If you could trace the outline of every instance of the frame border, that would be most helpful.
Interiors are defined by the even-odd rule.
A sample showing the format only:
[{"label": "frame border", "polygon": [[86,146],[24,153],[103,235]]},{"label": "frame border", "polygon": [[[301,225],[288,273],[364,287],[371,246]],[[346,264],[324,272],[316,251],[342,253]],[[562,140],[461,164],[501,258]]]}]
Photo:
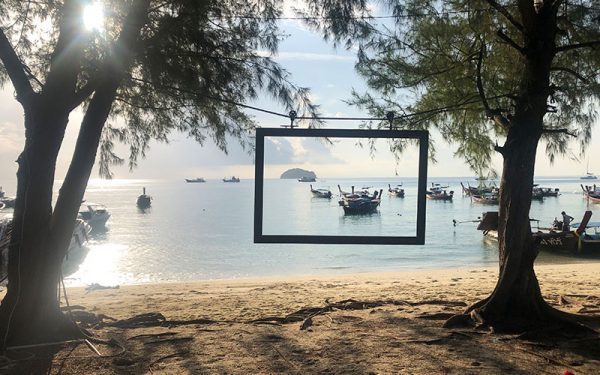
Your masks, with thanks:
[{"label": "frame border", "polygon": [[[351,244],[374,245],[425,245],[426,208],[427,170],[428,164],[429,132],[425,130],[398,130],[344,129],[306,129],[274,128],[256,128],[255,178],[254,221],[254,243],[286,243],[309,244]],[[396,138],[415,139],[419,140],[419,157],[417,203],[417,219],[416,236],[347,236],[325,235],[263,235],[263,211],[264,145],[265,137],[306,137],[355,138]]]}]

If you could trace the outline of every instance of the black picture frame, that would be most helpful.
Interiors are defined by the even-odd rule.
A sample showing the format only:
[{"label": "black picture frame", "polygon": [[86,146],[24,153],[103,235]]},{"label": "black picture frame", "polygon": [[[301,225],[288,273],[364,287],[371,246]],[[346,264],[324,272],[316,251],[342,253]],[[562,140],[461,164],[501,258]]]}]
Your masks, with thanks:
[{"label": "black picture frame", "polygon": [[[387,130],[355,129],[325,129],[257,128],[256,133],[254,221],[254,243],[261,243],[327,244],[393,245],[424,245],[425,241],[426,213],[427,168],[428,164],[429,132],[424,130]],[[343,138],[386,139],[395,138],[414,139],[419,141],[419,150],[416,234],[415,236],[348,236],[326,235],[263,235],[263,210],[264,148],[265,137],[290,137]]]}]

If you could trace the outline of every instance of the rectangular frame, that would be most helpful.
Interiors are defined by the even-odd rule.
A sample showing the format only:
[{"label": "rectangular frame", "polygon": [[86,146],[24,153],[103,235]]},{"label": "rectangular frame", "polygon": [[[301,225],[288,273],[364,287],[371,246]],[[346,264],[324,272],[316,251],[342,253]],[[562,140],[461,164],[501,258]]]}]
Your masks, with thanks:
[{"label": "rectangular frame", "polygon": [[[256,128],[255,182],[254,235],[254,243],[292,243],[315,244],[352,244],[375,245],[425,245],[426,211],[427,165],[429,138],[429,132],[424,130],[372,130],[350,129],[303,129],[281,128]],[[417,196],[417,221],[416,236],[345,236],[323,235],[263,235],[263,206],[264,148],[265,137],[284,137],[347,138],[381,138],[385,139],[394,138],[415,139],[419,141],[418,189]]]}]

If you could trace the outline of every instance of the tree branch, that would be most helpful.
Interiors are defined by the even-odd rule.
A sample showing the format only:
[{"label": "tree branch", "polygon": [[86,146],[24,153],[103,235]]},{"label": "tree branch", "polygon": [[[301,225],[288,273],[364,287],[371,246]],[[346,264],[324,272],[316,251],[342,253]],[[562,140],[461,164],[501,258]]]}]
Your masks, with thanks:
[{"label": "tree branch", "polygon": [[71,99],[71,103],[69,105],[69,109],[72,110],[78,107],[84,101],[89,97],[90,97],[97,87],[97,82],[89,81],[84,86],[77,90]]},{"label": "tree branch", "polygon": [[550,70],[553,71],[563,71],[571,74],[580,80],[585,83],[589,83],[589,80],[574,70],[570,68],[564,67],[551,67]]},{"label": "tree branch", "polygon": [[576,49],[590,47],[588,48],[592,48],[596,46],[600,46],[600,40],[595,40],[597,41],[592,41],[581,43],[562,46],[556,48],[556,52],[562,52],[571,50]]},{"label": "tree branch", "polygon": [[512,15],[506,8],[499,4],[494,0],[486,0],[489,4],[507,19],[512,25],[516,27],[519,31],[524,32],[524,28],[522,24],[515,19]]},{"label": "tree branch", "polygon": [[503,40],[522,54],[524,55],[525,53],[525,49],[519,45],[514,41],[500,29],[496,33],[498,37],[499,37]]},{"label": "tree branch", "polygon": [[501,110],[498,109],[492,110],[485,95],[482,79],[482,73],[481,75],[483,58],[486,48],[485,42],[482,41],[482,44],[478,55],[477,66],[477,85],[478,93],[485,110],[487,116],[492,119],[500,126],[506,129],[510,128],[510,121],[506,117],[501,114]]},{"label": "tree branch", "polygon": [[569,131],[568,129],[564,128],[543,128],[542,131],[544,133],[560,133],[568,135],[572,137],[577,137],[577,135],[576,134]]},{"label": "tree branch", "polygon": [[30,97],[35,94],[35,93],[28,78],[23,64],[17,55],[10,42],[3,31],[0,28],[0,58],[15,89],[18,101],[23,105],[27,103]]}]

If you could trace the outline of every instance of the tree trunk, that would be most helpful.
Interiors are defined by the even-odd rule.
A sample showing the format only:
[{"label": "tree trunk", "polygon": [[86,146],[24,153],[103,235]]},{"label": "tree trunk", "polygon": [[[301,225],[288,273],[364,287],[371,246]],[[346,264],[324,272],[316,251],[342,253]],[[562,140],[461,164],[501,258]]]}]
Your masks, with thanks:
[{"label": "tree trunk", "polygon": [[68,120],[68,111],[57,110],[54,102],[37,98],[35,104],[29,107],[25,114],[25,121],[27,130],[25,147],[19,158],[17,198],[13,218],[13,230],[9,248],[7,293],[0,306],[0,345],[42,341],[54,338],[59,330],[64,330],[64,323],[57,299],[57,287],[60,275],[59,270],[64,252],[56,251],[62,246],[67,247],[70,240],[70,232],[60,237],[52,233],[51,228],[53,184],[57,157]]},{"label": "tree trunk", "polygon": [[502,178],[500,188],[499,224],[498,228],[499,242],[499,279],[495,289],[483,306],[479,308],[479,312],[486,322],[498,329],[519,331],[531,327],[532,323],[547,324],[546,308],[533,267],[538,251],[532,236],[529,215],[534,175],[536,150],[541,133],[541,127],[531,126],[519,126],[515,124],[508,134],[506,143],[502,152],[504,158]]}]

